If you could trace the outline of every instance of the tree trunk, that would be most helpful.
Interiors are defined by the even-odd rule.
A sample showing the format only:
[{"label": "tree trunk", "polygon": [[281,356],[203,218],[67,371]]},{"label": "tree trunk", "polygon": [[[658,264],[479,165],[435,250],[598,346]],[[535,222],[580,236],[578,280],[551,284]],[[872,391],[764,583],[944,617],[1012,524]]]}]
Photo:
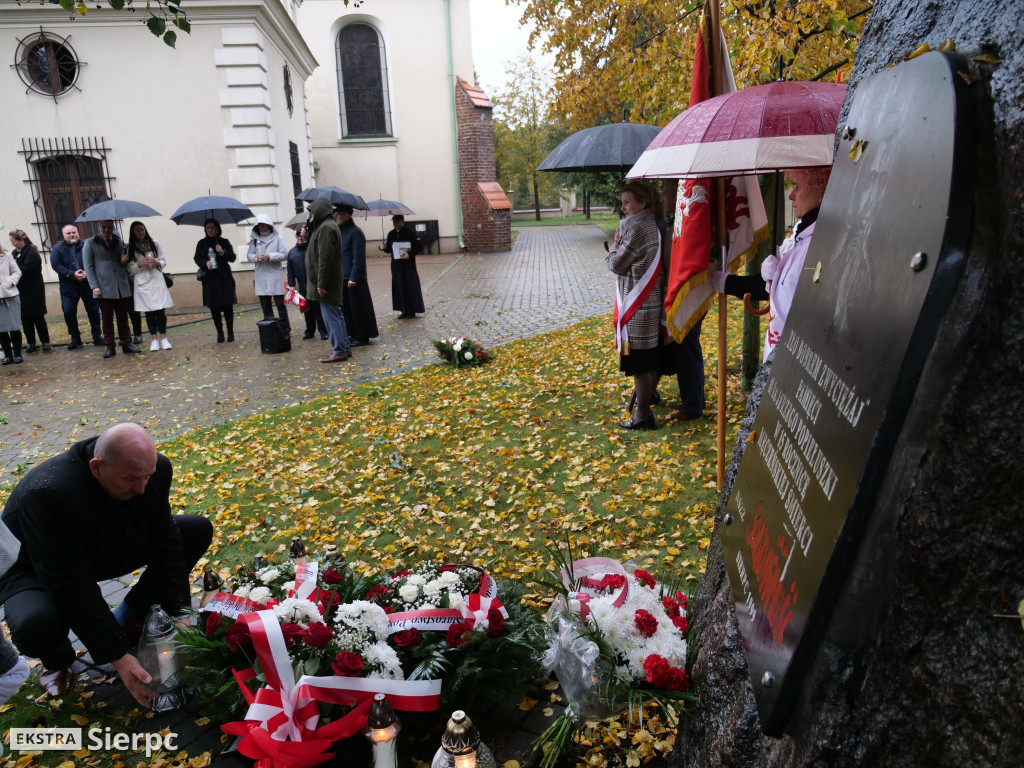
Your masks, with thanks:
[{"label": "tree trunk", "polygon": [[539,199],[538,184],[536,175],[532,176],[533,188],[534,201],[535,213],[535,221],[541,221],[541,215]]}]

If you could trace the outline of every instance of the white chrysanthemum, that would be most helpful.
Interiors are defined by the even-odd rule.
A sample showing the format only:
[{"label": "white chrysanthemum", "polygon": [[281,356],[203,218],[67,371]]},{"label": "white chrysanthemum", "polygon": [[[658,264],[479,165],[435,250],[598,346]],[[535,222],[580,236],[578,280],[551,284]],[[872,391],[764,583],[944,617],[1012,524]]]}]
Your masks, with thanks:
[{"label": "white chrysanthemum", "polygon": [[294,617],[292,605],[285,601],[273,606],[272,610],[280,623],[288,623],[292,622]]},{"label": "white chrysanthemum", "polygon": [[443,571],[440,575],[438,580],[446,587],[451,587],[457,585],[460,581],[458,575],[453,571]]},{"label": "white chrysanthemum", "polygon": [[473,355],[472,352],[465,352],[463,356],[467,361],[473,359]]},{"label": "white chrysanthemum", "polygon": [[419,574],[413,574],[407,577],[406,584],[409,584],[417,586],[421,586],[425,585],[427,581],[425,577]]},{"label": "white chrysanthemum", "polygon": [[251,587],[244,585],[236,589],[233,593],[235,595],[244,598],[249,598]]},{"label": "white chrysanthemum", "polygon": [[409,603],[414,601],[419,597],[420,593],[419,587],[413,584],[408,583],[399,588],[399,596],[404,602]]},{"label": "white chrysanthemum", "polygon": [[271,598],[271,590],[267,587],[254,587],[248,593],[248,598],[257,603],[264,604]]},{"label": "white chrysanthemum", "polygon": [[257,577],[265,584],[269,584],[280,576],[279,569],[271,567],[260,571],[257,573]]},{"label": "white chrysanthemum", "polygon": [[397,680],[404,679],[404,677],[399,659],[395,650],[382,641],[369,645],[365,650],[363,655],[375,671],[368,676],[372,678],[379,677]]},{"label": "white chrysanthemum", "polygon": [[462,606],[464,602],[464,596],[458,592],[453,591],[448,594],[448,600],[449,608],[456,609]]}]

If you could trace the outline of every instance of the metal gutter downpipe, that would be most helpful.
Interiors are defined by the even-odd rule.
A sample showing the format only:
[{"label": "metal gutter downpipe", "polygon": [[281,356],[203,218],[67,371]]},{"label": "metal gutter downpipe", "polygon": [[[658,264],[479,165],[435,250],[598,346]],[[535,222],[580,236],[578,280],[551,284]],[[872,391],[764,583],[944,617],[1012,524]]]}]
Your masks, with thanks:
[{"label": "metal gutter downpipe", "polygon": [[450,103],[451,130],[455,180],[455,195],[458,245],[461,250],[466,249],[463,237],[463,220],[461,206],[461,184],[457,137],[457,119],[455,90],[456,84],[453,62],[450,0],[444,0],[446,41]]}]

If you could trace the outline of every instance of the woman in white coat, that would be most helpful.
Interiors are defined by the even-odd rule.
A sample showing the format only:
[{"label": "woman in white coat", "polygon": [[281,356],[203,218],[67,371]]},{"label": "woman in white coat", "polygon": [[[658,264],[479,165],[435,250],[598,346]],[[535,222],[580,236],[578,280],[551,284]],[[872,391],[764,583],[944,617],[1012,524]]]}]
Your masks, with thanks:
[{"label": "woman in white coat", "polygon": [[126,268],[134,277],[134,310],[145,313],[149,333],[152,337],[150,351],[168,350],[173,347],[166,336],[167,324],[166,309],[174,306],[164,278],[163,270],[166,266],[166,260],[160,244],[151,238],[143,222],[134,221],[129,228],[128,248],[129,260]]},{"label": "woman in white coat", "polygon": [[285,278],[282,268],[287,259],[287,249],[281,235],[275,230],[269,217],[263,213],[256,217],[257,222],[253,228],[250,238],[247,259],[255,264],[254,274],[255,292],[259,298],[265,319],[273,319],[273,302],[277,307],[278,314],[285,327],[291,329],[284,298],[285,288]]}]

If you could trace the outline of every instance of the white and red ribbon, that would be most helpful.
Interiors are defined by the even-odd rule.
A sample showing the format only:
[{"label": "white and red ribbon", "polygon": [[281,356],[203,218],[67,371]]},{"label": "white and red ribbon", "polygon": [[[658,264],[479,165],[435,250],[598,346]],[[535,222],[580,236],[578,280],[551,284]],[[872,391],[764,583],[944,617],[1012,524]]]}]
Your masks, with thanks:
[{"label": "white and red ribbon", "polygon": [[628,342],[628,335],[627,324],[645,302],[656,285],[660,275],[662,258],[661,253],[661,237],[659,231],[657,254],[641,278],[633,287],[624,300],[617,285],[616,289],[616,299],[613,318],[615,342],[616,349],[621,351]]},{"label": "white and red ribbon", "polygon": [[317,589],[318,563],[314,561],[296,562],[295,581],[293,587],[288,594],[289,597],[296,597],[302,599],[312,599],[311,596]]},{"label": "white and red ribbon", "polygon": [[[575,560],[572,565],[572,579],[566,569],[562,569],[561,576],[563,584],[570,593],[570,598],[586,602],[579,595],[585,594],[582,590],[589,590],[597,595],[604,593],[605,587],[603,581],[592,578],[594,575],[611,573],[621,575],[624,579],[624,584],[613,603],[613,607],[618,608],[624,604],[628,593],[629,585],[627,574],[622,564],[612,558],[598,557]],[[578,586],[579,592],[572,593]]]},{"label": "white and red ribbon", "polygon": [[492,609],[497,609],[504,619],[508,619],[508,612],[497,598],[489,598],[475,593],[467,596],[466,600],[460,608],[460,612],[465,622],[471,629],[480,623],[484,628],[489,626],[488,616]]},{"label": "white and red ribbon", "polygon": [[236,618],[240,615],[259,610],[261,606],[253,601],[243,597],[223,592],[219,592],[201,609],[205,612],[216,612],[231,618]]},{"label": "white and red ribbon", "polygon": [[[333,741],[353,734],[365,724],[370,702],[376,693],[385,693],[392,708],[408,711],[436,711],[440,705],[441,680],[403,681],[337,676],[316,677],[304,675],[296,681],[280,624],[272,611],[258,611],[241,616],[249,628],[254,650],[268,684],[253,695],[245,684],[256,673],[234,673],[250,705],[243,722],[229,723],[222,728],[227,732],[243,737],[238,751],[260,760],[260,766],[287,768],[298,764],[294,751],[278,746],[276,742],[309,742],[313,750],[303,750],[301,765],[312,766],[328,760],[334,755],[324,752]],[[340,720],[318,728],[319,702],[359,706]]]},{"label": "white and red ribbon", "polygon": [[[497,585],[493,578],[485,571],[481,571],[479,592],[468,595],[466,600],[459,609],[430,609],[411,611],[396,612],[389,615],[389,635],[412,628],[422,631],[447,631],[450,626],[465,622],[472,627],[476,620],[476,614],[480,609],[480,600],[485,600],[488,607],[482,618],[486,619],[487,610],[493,605],[501,610],[504,618],[508,618],[507,612],[497,599]],[[476,608],[468,608],[471,601]],[[474,623],[469,622],[468,618],[474,618]]]}]

